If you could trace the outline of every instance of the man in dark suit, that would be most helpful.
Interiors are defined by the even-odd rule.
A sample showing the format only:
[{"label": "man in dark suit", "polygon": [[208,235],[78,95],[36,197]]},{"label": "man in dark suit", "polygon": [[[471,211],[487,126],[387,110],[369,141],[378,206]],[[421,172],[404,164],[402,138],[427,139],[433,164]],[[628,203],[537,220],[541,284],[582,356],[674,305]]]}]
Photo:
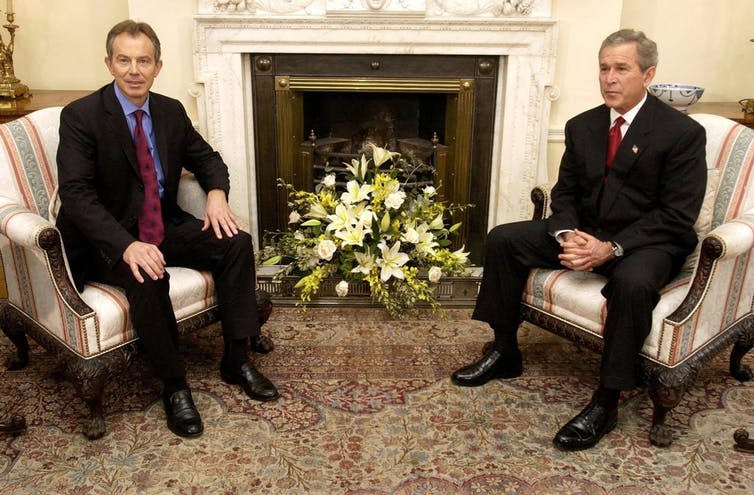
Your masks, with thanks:
[{"label": "man in dark suit", "polygon": [[[184,266],[212,272],[215,283],[222,324],[224,351],[220,369],[222,379],[229,383],[240,384],[250,398],[265,401],[278,398],[277,388],[248,361],[248,341],[259,342],[252,243],[250,235],[242,231],[228,204],[229,180],[227,165],[194,129],[180,102],[149,91],[162,66],[159,40],[149,25],[128,20],[113,26],[107,37],[105,62],[115,81],[64,108],[61,114],[60,142],[57,154],[61,208],[56,225],[61,233],[74,280],[80,291],[87,280],[99,281],[124,288],[134,327],[155,372],[163,383],[163,399],[169,428],[178,435],[192,438],[201,434],[204,426],[192,398],[177,345],[177,326],[169,295],[169,277],[165,266]],[[203,222],[178,208],[176,200],[182,167],[195,174],[208,196]]]},{"label": "man in dark suit", "polygon": [[590,448],[617,425],[617,408],[620,391],[636,387],[635,361],[651,328],[652,311],[659,299],[659,291],[677,272],[698,241],[693,228],[706,188],[705,135],[703,128],[689,117],[646,93],[657,64],[657,46],[641,32],[623,29],[605,38],[599,53],[599,81],[604,104],[583,113],[568,121],[565,128],[565,149],[551,203],[552,214],[547,220],[518,222],[495,227],[487,237],[483,278],[473,317],[491,324],[496,339],[480,360],[453,373],[452,381],[461,386],[479,386],[494,378],[513,378],[522,374],[522,359],[516,338],[522,292],[531,267],[541,267],[593,271],[608,277],[602,293],[607,301],[607,315],[604,327],[604,349],[600,372],[600,384],[587,407],[560,429],[553,441],[563,451]]}]

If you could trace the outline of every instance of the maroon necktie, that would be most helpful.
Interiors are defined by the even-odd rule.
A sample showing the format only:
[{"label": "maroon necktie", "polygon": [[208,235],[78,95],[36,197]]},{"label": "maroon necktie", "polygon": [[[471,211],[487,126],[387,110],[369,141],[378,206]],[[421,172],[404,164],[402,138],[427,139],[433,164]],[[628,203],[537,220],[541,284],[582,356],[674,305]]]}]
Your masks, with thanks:
[{"label": "maroon necktie", "polygon": [[621,131],[621,126],[625,121],[623,117],[619,116],[616,120],[613,126],[609,131],[608,136],[608,141],[606,157],[606,175],[611,166],[622,138]]},{"label": "maroon necktie", "polygon": [[154,161],[149,149],[148,143],[142,127],[143,110],[136,110],[134,113],[136,120],[134,139],[137,160],[144,187],[144,199],[141,209],[138,223],[140,240],[159,246],[164,238],[164,227],[162,219],[161,205]]}]

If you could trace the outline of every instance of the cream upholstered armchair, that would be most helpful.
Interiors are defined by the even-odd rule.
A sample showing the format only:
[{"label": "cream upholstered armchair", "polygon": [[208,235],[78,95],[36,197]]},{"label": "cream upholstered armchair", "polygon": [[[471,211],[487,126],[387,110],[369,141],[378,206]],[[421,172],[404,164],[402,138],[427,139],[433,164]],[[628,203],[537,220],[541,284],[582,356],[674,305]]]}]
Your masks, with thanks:
[{"label": "cream upholstered armchair", "polygon": [[[60,106],[41,110],[0,126],[0,251],[7,289],[7,300],[1,301],[0,326],[17,348],[17,355],[8,363],[11,369],[22,369],[28,362],[27,334],[44,347],[60,357],[65,371],[88,406],[90,415],[83,424],[83,434],[90,439],[100,438],[105,432],[103,395],[108,379],[123,370],[130,363],[135,352],[137,338],[131,325],[127,302],[123,293],[114,287],[102,284],[87,284],[81,294],[76,290],[70,277],[60,236],[54,225],[54,218],[57,211],[57,174],[56,159]],[[170,293],[180,332],[201,328],[217,320],[214,286],[211,274],[185,268],[170,267],[171,286]],[[187,174],[182,178],[178,201],[186,211],[198,216],[202,215],[206,197],[194,176]],[[271,305],[267,299],[259,315],[263,323],[269,315]]]},{"label": "cream upholstered armchair", "polygon": [[[702,209],[695,226],[700,241],[694,253],[689,256],[680,274],[664,288],[661,299],[654,310],[652,330],[641,351],[639,373],[643,382],[647,385],[654,409],[650,440],[653,445],[666,446],[672,444],[672,430],[664,424],[667,413],[677,405],[702,366],[713,357],[733,345],[730,361],[730,373],[740,381],[752,379],[752,371],[740,361],[754,344],[754,262],[752,250],[754,243],[754,131],[725,118],[703,114],[691,115],[707,130],[708,186]],[[606,279],[598,274],[564,270],[535,269],[529,277],[522,301],[523,319],[594,350],[601,351],[606,302],[600,291]],[[541,218],[549,212],[549,187],[543,186],[533,189],[532,199],[535,204],[535,218]]]}]

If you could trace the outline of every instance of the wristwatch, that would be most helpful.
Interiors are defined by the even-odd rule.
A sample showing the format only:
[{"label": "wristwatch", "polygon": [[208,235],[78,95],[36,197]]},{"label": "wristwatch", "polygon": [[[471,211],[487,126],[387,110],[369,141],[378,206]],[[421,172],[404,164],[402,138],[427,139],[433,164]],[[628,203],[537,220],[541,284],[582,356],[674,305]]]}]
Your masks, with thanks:
[{"label": "wristwatch", "polygon": [[624,255],[624,251],[622,247],[617,243],[613,241],[608,241],[611,243],[612,247],[612,252],[615,257],[621,257]]}]

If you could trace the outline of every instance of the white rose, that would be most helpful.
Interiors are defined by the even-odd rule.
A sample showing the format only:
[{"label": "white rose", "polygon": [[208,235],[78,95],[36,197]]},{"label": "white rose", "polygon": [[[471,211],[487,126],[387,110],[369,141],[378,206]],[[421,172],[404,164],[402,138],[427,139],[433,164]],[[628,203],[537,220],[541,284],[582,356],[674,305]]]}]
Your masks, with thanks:
[{"label": "white rose", "polygon": [[324,177],[322,181],[323,185],[327,187],[331,187],[335,185],[336,178],[335,174],[329,174]]},{"label": "white rose", "polygon": [[433,283],[437,283],[440,279],[442,275],[442,269],[436,266],[434,266],[429,269],[428,274],[428,280]]},{"label": "white rose", "polygon": [[327,261],[331,260],[333,255],[337,249],[337,247],[333,241],[328,239],[324,239],[319,242],[317,246],[317,254],[319,258]]},{"label": "white rose", "polygon": [[289,219],[288,224],[293,224],[297,223],[301,220],[301,216],[296,210],[292,210],[289,215]]},{"label": "white rose", "polygon": [[387,208],[398,209],[403,203],[406,197],[406,193],[402,191],[398,191],[389,194],[385,199],[385,205]]},{"label": "white rose", "polygon": [[335,288],[336,294],[340,297],[345,297],[348,293],[349,286],[347,281],[343,280],[338,283]]},{"label": "white rose", "polygon": [[426,186],[423,190],[423,192],[426,196],[430,198],[436,195],[436,189],[432,186]]}]

